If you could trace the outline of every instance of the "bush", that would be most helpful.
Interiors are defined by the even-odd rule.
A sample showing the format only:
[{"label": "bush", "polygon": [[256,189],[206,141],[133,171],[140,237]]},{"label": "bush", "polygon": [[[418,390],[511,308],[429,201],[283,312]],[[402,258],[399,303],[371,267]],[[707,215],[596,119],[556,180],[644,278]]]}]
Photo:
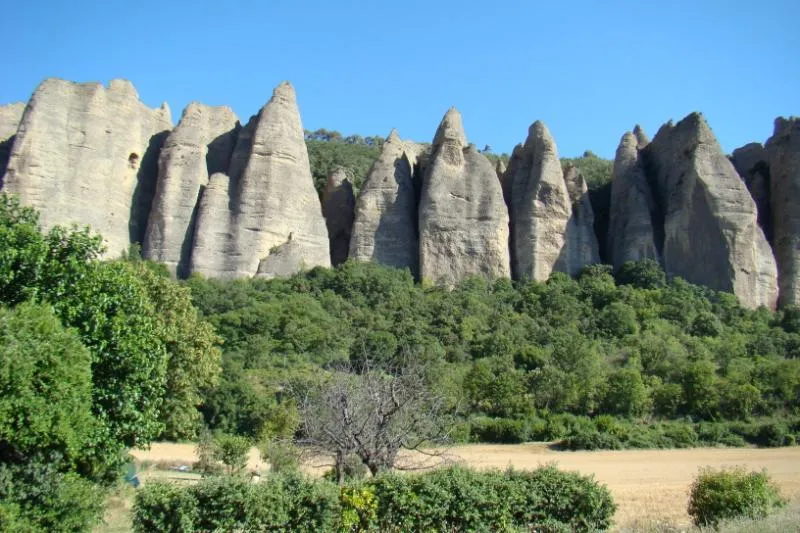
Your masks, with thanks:
[{"label": "bush", "polygon": [[525,420],[521,420],[502,418],[496,418],[480,417],[472,420],[470,430],[470,441],[475,442],[496,443],[513,444],[527,442],[530,438],[528,425]]},{"label": "bush", "polygon": [[718,471],[706,468],[701,470],[691,488],[688,512],[697,526],[716,525],[722,520],[741,517],[756,519],[764,518],[774,509],[785,505],[778,488],[772,483],[766,471],[758,472],[746,472],[743,468],[725,469]]},{"label": "bush", "polygon": [[[225,476],[208,479],[189,487],[153,483],[146,486],[137,493],[134,509],[134,532],[141,533],[148,531],[291,531],[295,532],[340,531],[492,531],[501,523],[509,529],[535,527],[542,531],[595,531],[609,528],[615,507],[608,490],[589,477],[571,472],[563,472],[551,465],[530,472],[508,471],[478,472],[461,468],[448,468],[417,475],[400,475],[390,472],[365,481],[355,481],[341,487],[324,480],[310,480],[299,475],[268,475],[260,483],[252,484],[240,477]],[[0,520],[15,510],[0,507]]]},{"label": "bush", "polygon": [[133,532],[138,533],[148,533],[156,531],[166,533],[190,533],[195,530],[194,526],[198,513],[197,502],[190,492],[172,483],[164,482],[154,482],[137,492],[133,509]]}]

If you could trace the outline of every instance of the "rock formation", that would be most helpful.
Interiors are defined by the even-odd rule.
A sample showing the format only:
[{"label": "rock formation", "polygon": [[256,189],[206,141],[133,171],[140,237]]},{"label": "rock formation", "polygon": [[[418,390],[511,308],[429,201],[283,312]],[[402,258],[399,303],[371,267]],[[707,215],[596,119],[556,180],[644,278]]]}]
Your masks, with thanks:
[{"label": "rock formation", "polygon": [[580,170],[574,166],[570,166],[564,174],[564,178],[571,203],[571,216],[567,226],[565,254],[568,272],[572,275],[578,274],[583,267],[600,262],[599,246],[594,227],[594,213],[589,196],[587,184]]},{"label": "rock formation", "polygon": [[663,221],[658,223],[663,229],[662,260],[668,274],[681,276],[689,282],[736,294],[743,306],[754,308],[762,305],[774,308],[777,299],[776,266],[768,243],[758,224],[755,204],[732,164],[723,153],[710,128],[700,114],[693,113],[675,125],[665,124],[643,152],[647,171],[663,214]]},{"label": "rock formation", "polygon": [[[574,173],[570,176],[573,193],[571,197],[560,162],[556,145],[549,131],[542,122],[538,121],[529,128],[529,135],[524,145],[518,145],[513,151],[505,177],[511,217],[511,246],[512,270],[516,278],[528,278],[541,281],[546,280],[554,270],[575,275],[586,265],[599,260],[597,243],[593,228],[594,219],[583,178]],[[573,203],[578,212],[573,213]]]},{"label": "rock formation", "polygon": [[[232,277],[263,276],[268,277],[315,266],[330,266],[328,235],[319,200],[313,185],[301,121],[293,87],[285,82],[274,90],[271,100],[240,133],[231,158],[228,175],[218,173],[213,176],[198,208],[194,248],[192,252],[192,270],[209,276]],[[288,241],[292,241],[290,253],[281,249]],[[223,194],[229,198],[222,212]],[[273,252],[280,253],[280,259],[269,258]]]},{"label": "rock formation", "polygon": [[660,255],[656,243],[656,237],[652,221],[655,214],[656,206],[644,170],[639,152],[648,142],[641,129],[637,125],[638,133],[625,132],[617,149],[614,163],[610,205],[609,224],[607,243],[610,263],[616,268],[621,267],[625,262],[646,259],[660,260]]},{"label": "rock formation", "polygon": [[800,213],[797,206],[800,201],[800,118],[778,118],[775,122],[774,134],[766,143],[769,166],[768,170],[770,190],[773,240],[773,246],[777,262],[781,305],[800,305]]},{"label": "rock formation", "polygon": [[392,130],[382,147],[379,157],[372,166],[356,202],[354,222],[348,256],[357,261],[373,261],[380,264],[400,268],[409,268],[414,276],[418,275],[417,193],[415,188],[414,169],[418,148],[402,141],[396,131]]},{"label": "rock formation", "polygon": [[330,246],[331,262],[334,266],[341,264],[347,260],[353,226],[355,205],[355,199],[352,185],[344,168],[338,167],[329,176],[322,196],[322,210],[327,226]]},{"label": "rock formation", "polygon": [[89,226],[104,237],[108,255],[116,256],[127,250],[131,242],[142,242],[155,186],[158,153],[167,131],[171,128],[170,113],[165,103],[160,109],[150,109],[141,102],[132,84],[124,80],[112,80],[108,88],[96,83],[74,83],[58,79],[47,79],[36,89],[22,117],[12,149],[3,183],[3,190],[18,195],[23,203],[39,210],[44,227],[75,223]]},{"label": "rock formation", "polygon": [[25,104],[21,103],[12,104],[0,106],[0,187],[2,187],[2,181],[7,166],[8,160],[15,135],[25,108]]},{"label": "rock formation", "polygon": [[450,287],[469,276],[478,275],[490,278],[509,276],[508,215],[495,168],[488,159],[471,146],[467,145],[460,114],[454,109],[450,109],[443,118],[434,138],[431,156],[424,175],[419,210],[420,277]]},{"label": "rock formation", "polygon": [[758,213],[758,221],[770,243],[772,239],[770,196],[770,175],[767,150],[759,143],[751,143],[733,151],[731,161],[739,175],[744,181],[756,205]]},{"label": "rock formation", "polygon": [[236,139],[238,118],[229,107],[212,107],[192,102],[184,111],[179,123],[166,139],[159,158],[157,185],[142,252],[146,258],[164,263],[172,273],[182,277],[188,276],[196,210],[200,193],[208,185],[209,176],[217,172],[227,172]]}]

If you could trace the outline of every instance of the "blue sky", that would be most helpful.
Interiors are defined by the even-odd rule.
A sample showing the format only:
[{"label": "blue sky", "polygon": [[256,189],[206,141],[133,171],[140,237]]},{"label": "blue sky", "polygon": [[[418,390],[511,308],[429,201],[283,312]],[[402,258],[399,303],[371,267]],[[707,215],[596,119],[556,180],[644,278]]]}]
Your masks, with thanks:
[{"label": "blue sky", "polygon": [[244,121],[269,99],[273,87],[286,78],[296,86],[304,127],[336,129],[344,134],[385,135],[395,126],[403,137],[429,142],[442,115],[454,104],[462,113],[468,138],[480,146],[490,144],[496,152],[509,151],[525,138],[529,124],[540,118],[550,127],[562,156],[575,156],[587,149],[611,158],[624,131],[639,122],[652,137],[662,123],[697,110],[704,113],[726,151],[751,141],[764,141],[771,133],[775,116],[800,114],[800,0],[725,1],[711,0],[642,2],[602,1],[358,1],[299,1],[159,2],[0,0],[4,49],[0,79],[0,104],[27,99],[40,80],[52,76],[78,81],[107,81],[116,77],[130,78],[148,106],[168,101],[175,122],[188,101],[231,106]]}]

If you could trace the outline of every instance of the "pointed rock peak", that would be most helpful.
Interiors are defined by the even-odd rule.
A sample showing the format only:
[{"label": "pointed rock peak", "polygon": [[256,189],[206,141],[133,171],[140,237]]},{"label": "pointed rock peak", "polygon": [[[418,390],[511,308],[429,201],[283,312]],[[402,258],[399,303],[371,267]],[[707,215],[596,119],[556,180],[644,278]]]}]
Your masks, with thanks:
[{"label": "pointed rock peak", "polygon": [[642,127],[638,124],[636,124],[633,130],[633,134],[636,138],[637,144],[640,149],[649,144],[650,140],[646,133],[644,131]]},{"label": "pointed rock peak", "polygon": [[296,93],[294,87],[287,81],[283,81],[274,89],[272,97],[270,101],[281,100],[288,102],[295,103],[296,101]]},{"label": "pointed rock peak", "polygon": [[112,92],[117,92],[130,94],[138,99],[138,93],[135,88],[131,81],[125,79],[117,78],[111,80],[107,89]]},{"label": "pointed rock peak", "polygon": [[389,134],[385,142],[386,143],[397,143],[402,142],[402,141],[396,129],[394,127]]},{"label": "pointed rock peak", "polygon": [[505,163],[502,159],[498,159],[495,168],[496,171],[499,176],[503,175],[507,169],[507,165]]},{"label": "pointed rock peak", "polygon": [[461,116],[455,107],[451,107],[444,116],[438,128],[433,141],[433,146],[439,146],[442,142],[449,141],[459,143],[463,148],[467,143]]},{"label": "pointed rock peak", "polygon": [[543,121],[537,120],[530,126],[529,131],[529,140],[541,140],[549,144],[554,144],[554,140],[549,130]]},{"label": "pointed rock peak", "polygon": [[638,140],[636,134],[629,131],[626,131],[621,138],[617,152],[619,153],[621,150],[628,151],[635,150],[638,145]]}]

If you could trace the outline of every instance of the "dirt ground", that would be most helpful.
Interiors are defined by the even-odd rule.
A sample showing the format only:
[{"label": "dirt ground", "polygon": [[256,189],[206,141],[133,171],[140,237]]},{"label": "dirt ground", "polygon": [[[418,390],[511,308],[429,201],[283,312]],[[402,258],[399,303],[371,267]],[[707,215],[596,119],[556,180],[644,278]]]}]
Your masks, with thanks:
[{"label": "dirt ground", "polygon": [[[614,521],[620,527],[639,521],[662,521],[677,525],[688,525],[690,521],[686,511],[690,484],[701,467],[743,466],[751,470],[767,469],[787,497],[796,502],[800,499],[800,447],[769,449],[731,448],[705,448],[681,450],[641,450],[578,452],[551,451],[545,444],[534,443],[519,445],[473,445],[457,446],[446,451],[443,457],[446,461],[458,462],[475,468],[506,468],[527,469],[554,462],[561,468],[594,475],[596,479],[609,487],[619,507]],[[195,460],[195,446],[190,444],[156,443],[147,451],[132,451],[133,455],[141,462],[189,464]],[[257,451],[252,449],[248,467],[255,471],[265,471],[269,467],[261,461]],[[320,472],[327,468],[323,459],[310,460],[309,471]],[[422,459],[406,457],[406,461],[418,465]],[[428,465],[443,459],[424,458]]]}]

